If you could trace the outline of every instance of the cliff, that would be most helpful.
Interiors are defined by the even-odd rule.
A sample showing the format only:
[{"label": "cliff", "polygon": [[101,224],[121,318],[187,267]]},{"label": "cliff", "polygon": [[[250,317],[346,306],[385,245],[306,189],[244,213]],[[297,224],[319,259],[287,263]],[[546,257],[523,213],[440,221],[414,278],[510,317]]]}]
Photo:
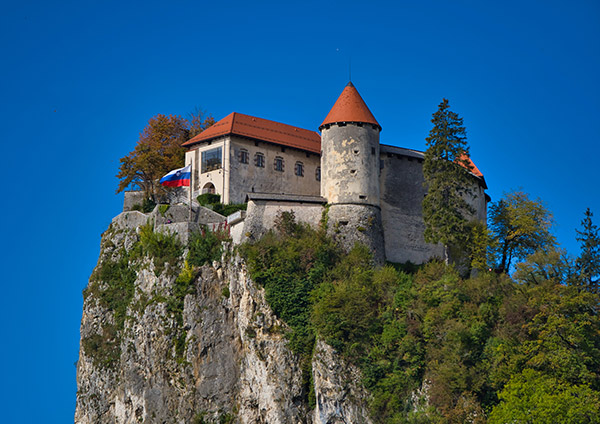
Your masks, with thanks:
[{"label": "cliff", "polygon": [[[149,217],[161,221],[156,210],[151,217],[137,212],[125,212],[117,217],[102,237],[100,258],[84,294],[80,354],[77,369],[77,401],[75,423],[317,423],[368,422],[366,406],[367,393],[360,385],[360,372],[341,360],[334,350],[321,341],[317,342],[312,359],[312,383],[315,402],[308,401],[310,388],[303,377],[299,357],[290,350],[285,336],[286,325],[276,317],[265,300],[264,292],[248,276],[244,262],[228,245],[218,259],[197,268],[186,263],[189,228],[181,224],[145,225]],[[149,233],[154,234],[151,242],[141,240]]]}]

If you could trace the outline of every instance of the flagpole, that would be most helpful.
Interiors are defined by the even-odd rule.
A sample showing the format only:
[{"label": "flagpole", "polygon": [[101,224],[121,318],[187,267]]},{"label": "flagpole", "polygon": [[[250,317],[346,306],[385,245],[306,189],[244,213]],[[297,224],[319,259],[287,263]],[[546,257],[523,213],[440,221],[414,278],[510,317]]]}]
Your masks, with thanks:
[{"label": "flagpole", "polygon": [[190,155],[190,166],[191,164],[190,171],[190,176],[189,197],[189,221],[192,222],[192,203],[193,183],[193,178],[194,174],[193,170],[194,166],[193,165],[194,161],[193,159],[194,155]]}]

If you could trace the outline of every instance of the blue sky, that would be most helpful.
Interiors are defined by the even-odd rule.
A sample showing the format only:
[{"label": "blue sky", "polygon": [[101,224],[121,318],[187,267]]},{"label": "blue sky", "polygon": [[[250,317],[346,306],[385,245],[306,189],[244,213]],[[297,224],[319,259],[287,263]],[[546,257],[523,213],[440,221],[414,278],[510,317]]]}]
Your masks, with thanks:
[{"label": "blue sky", "polygon": [[486,178],[492,200],[517,187],[543,200],[556,218],[555,232],[561,245],[574,255],[578,253],[575,231],[589,206],[600,224],[599,166],[600,146],[600,3],[593,1],[482,1],[298,2],[205,2],[176,0],[169,2],[62,1],[48,2],[22,0],[4,4],[0,20],[0,115],[2,119],[2,167],[7,185],[2,212],[2,259],[3,291],[0,306],[4,347],[1,351],[3,423],[65,423],[73,420],[76,387],[74,363],[77,359],[83,289],[98,258],[100,235],[121,209],[122,195],[115,195],[119,158],[131,151],[148,119],[159,113],[185,115],[199,107],[219,119],[234,111],[316,130],[348,81],[348,61],[352,60],[352,80],[382,127],[381,143],[423,150],[431,118],[443,96],[464,120],[473,159]]}]

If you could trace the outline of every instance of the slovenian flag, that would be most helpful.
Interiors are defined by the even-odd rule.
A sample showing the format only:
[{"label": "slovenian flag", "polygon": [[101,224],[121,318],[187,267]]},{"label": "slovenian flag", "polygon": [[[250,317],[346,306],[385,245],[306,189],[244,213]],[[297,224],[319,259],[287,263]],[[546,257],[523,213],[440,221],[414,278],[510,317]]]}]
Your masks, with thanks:
[{"label": "slovenian flag", "polygon": [[173,187],[190,186],[191,168],[191,164],[186,167],[174,170],[170,172],[160,179],[160,184],[164,186]]}]

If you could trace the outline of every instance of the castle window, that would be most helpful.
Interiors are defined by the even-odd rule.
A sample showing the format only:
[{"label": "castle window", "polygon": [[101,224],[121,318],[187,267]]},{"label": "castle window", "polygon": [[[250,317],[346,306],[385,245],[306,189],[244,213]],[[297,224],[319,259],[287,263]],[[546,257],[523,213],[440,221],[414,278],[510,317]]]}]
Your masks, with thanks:
[{"label": "castle window", "polygon": [[371,149],[371,154],[374,155],[376,154],[376,150],[373,146]]},{"label": "castle window", "polygon": [[262,168],[266,167],[265,166],[265,158],[264,154],[260,153],[256,153],[254,158],[255,166]]},{"label": "castle window", "polygon": [[284,170],[284,161],[282,157],[277,156],[274,161],[274,167],[275,171],[283,172]]},{"label": "castle window", "polygon": [[219,147],[214,149],[203,151],[201,155],[201,172],[203,173],[219,169],[221,169],[222,165],[222,149],[223,148]]},{"label": "castle window", "polygon": [[304,166],[302,162],[296,162],[295,167],[295,175],[298,176],[303,177],[304,175]]},{"label": "castle window", "polygon": [[249,154],[247,150],[245,149],[241,149],[239,152],[239,162],[244,164],[248,164],[249,162]]},{"label": "castle window", "polygon": [[315,173],[316,180],[319,181],[321,180],[321,167],[317,167]]}]

